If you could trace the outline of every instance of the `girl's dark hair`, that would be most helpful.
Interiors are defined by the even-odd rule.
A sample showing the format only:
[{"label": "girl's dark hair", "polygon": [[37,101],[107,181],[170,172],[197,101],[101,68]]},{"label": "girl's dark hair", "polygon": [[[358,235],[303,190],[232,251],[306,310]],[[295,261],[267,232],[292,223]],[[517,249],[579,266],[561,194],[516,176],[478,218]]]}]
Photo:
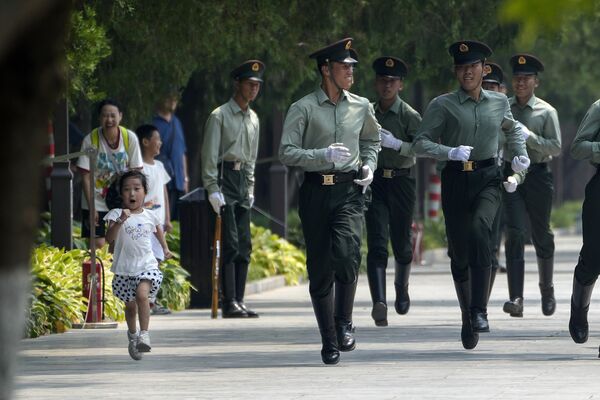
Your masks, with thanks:
[{"label": "girl's dark hair", "polygon": [[105,105],[110,105],[115,107],[120,111],[118,112],[122,112],[122,108],[120,104],[115,100],[110,98],[105,98],[99,102],[97,110],[98,111],[98,115],[101,115],[102,109]]},{"label": "girl's dark hair", "polygon": [[140,142],[144,139],[146,139],[150,140],[154,131],[158,132],[158,128],[156,126],[149,124],[143,124],[137,128],[135,132]]},{"label": "girl's dark hair", "polygon": [[120,177],[119,182],[119,193],[121,193],[122,195],[124,182],[128,179],[132,178],[136,178],[140,179],[141,182],[144,189],[145,193],[148,193],[147,180],[146,175],[140,171],[138,170],[130,170],[125,173]]}]

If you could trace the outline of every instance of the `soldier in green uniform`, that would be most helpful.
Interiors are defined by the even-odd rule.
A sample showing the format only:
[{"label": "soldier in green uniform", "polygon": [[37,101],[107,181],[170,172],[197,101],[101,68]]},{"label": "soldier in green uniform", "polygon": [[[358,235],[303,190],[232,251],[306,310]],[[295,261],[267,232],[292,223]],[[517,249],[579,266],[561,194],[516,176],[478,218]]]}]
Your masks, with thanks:
[{"label": "soldier in green uniform", "polygon": [[[502,219],[503,209],[502,204],[500,204],[492,225],[491,240],[491,249],[492,265],[490,283],[490,295],[494,285],[496,275],[499,268],[499,254],[502,232]],[[482,82],[482,88],[491,91],[500,92],[500,85],[503,80],[503,70],[498,64],[487,61],[484,66],[484,76]],[[504,140],[504,134],[499,134],[499,153],[498,160],[501,160],[501,156]]]},{"label": "soldier in green uniform", "polygon": [[600,139],[600,100],[596,100],[588,110],[579,127],[571,147],[571,154],[573,158],[580,160],[589,160],[596,168],[596,172],[587,184],[585,191],[585,198],[582,210],[583,236],[583,245],[580,252],[579,260],[574,272],[573,283],[573,291],[571,299],[571,314],[569,324],[569,329],[572,339],[577,343],[583,343],[587,342],[589,329],[587,317],[592,293],[596,281],[600,273]]},{"label": "soldier in green uniform", "polygon": [[[503,207],[501,203],[497,211],[492,228],[491,241],[491,246],[492,266],[490,282],[490,295],[493,288],[497,272],[502,268],[499,262],[499,253],[504,225],[503,218]],[[504,74],[502,68],[498,64],[487,61],[484,66],[484,75],[482,83],[482,89],[503,93],[502,86],[504,79]],[[505,177],[504,186],[506,190],[513,190],[513,185],[516,191],[516,184],[512,184],[515,177],[508,178],[514,174],[510,170],[510,175]],[[498,161],[500,167],[502,164],[502,158],[504,143],[504,135],[500,133],[498,147],[499,148]]]},{"label": "soldier in green uniform", "polygon": [[250,108],[250,104],[258,95],[262,82],[265,66],[260,60],[248,60],[233,70],[231,76],[234,82],[234,94],[230,100],[213,111],[206,122],[201,156],[203,184],[208,194],[208,199],[216,214],[221,214],[223,223],[222,234],[222,284],[223,290],[222,313],[223,318],[259,317],[257,313],[247,307],[244,302],[244,293],[251,251],[250,213],[254,200],[254,172],[258,149],[259,135],[259,120],[256,113]]},{"label": "soldier in green uniform", "polygon": [[[556,306],[553,283],[554,236],[550,227],[553,192],[553,177],[549,167],[550,160],[561,153],[561,134],[557,112],[550,104],[535,96],[534,91],[539,83],[537,74],[545,69],[542,62],[534,56],[526,54],[517,54],[510,58],[513,75],[512,81],[514,96],[509,99],[513,115],[520,123],[520,131],[526,141],[527,149],[531,162],[526,178],[513,193],[504,193],[504,200],[506,214],[506,241],[505,246],[510,300],[504,304],[504,311],[514,317],[523,317],[524,249],[527,233],[526,219],[530,220],[532,240],[536,252],[539,276],[539,286],[541,293],[542,313],[548,316],[553,314]],[[505,170],[511,168],[507,162]]]},{"label": "soldier in green uniform", "polygon": [[368,100],[348,92],[353,82],[353,70],[356,60],[350,57],[351,38],[346,38],[319,50],[309,56],[316,60],[322,83],[316,90],[291,105],[285,119],[279,154],[282,163],[289,166],[299,167],[304,170],[304,180],[299,191],[299,213],[306,245],[308,275],[310,282],[309,290],[322,341],[321,360],[327,364],[336,364],[339,360],[339,351],[351,351],[356,347],[352,331],[352,312],[360,262],[361,231],[363,219],[364,193],[373,178],[380,146],[379,126],[372,107]]},{"label": "soldier in green uniform", "polygon": [[487,313],[491,269],[490,238],[492,225],[500,202],[502,177],[496,159],[498,152],[498,137],[501,127],[505,134],[508,151],[513,158],[512,166],[515,171],[524,171],[529,163],[523,139],[515,130],[516,123],[512,116],[507,97],[503,94],[481,89],[485,59],[493,52],[486,44],[475,41],[461,41],[452,44],[448,49],[454,60],[455,74],[461,88],[433,99],[427,108],[413,145],[416,155],[430,157],[447,162],[442,172],[442,204],[445,220],[452,274],[462,314],[461,340],[464,348],[471,349],[477,345],[480,332],[489,332]]},{"label": "soldier in green uniform", "polygon": [[395,278],[394,283],[396,294],[395,309],[398,314],[405,314],[409,311],[410,303],[408,284],[412,260],[411,227],[415,205],[415,180],[411,175],[411,168],[415,163],[415,157],[411,147],[414,136],[421,120],[420,114],[398,96],[403,87],[403,81],[408,71],[406,63],[397,57],[386,56],[375,59],[372,66],[376,74],[375,85],[379,100],[373,104],[377,119],[381,125],[381,147],[373,182],[371,186],[372,200],[365,215],[366,221],[368,250],[367,261],[367,270],[370,290],[373,303],[372,316],[377,326],[387,326],[386,277],[386,268],[388,260],[388,242],[390,238],[395,261]]}]

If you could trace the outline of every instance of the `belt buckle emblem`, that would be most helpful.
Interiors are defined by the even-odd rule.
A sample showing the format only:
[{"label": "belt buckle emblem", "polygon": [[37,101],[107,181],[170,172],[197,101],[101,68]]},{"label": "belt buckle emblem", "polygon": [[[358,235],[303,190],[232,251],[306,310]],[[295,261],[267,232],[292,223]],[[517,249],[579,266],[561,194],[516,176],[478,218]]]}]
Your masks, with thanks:
[{"label": "belt buckle emblem", "polygon": [[329,174],[325,175],[322,175],[323,179],[322,185],[330,186],[335,184],[334,179],[335,174]]},{"label": "belt buckle emblem", "polygon": [[241,161],[234,161],[233,170],[238,171],[241,169]]},{"label": "belt buckle emblem", "polygon": [[383,172],[382,177],[385,178],[393,178],[393,169],[383,169]]},{"label": "belt buckle emblem", "polygon": [[463,167],[462,171],[466,171],[468,172],[470,171],[474,171],[474,162],[471,160],[467,161],[464,161],[463,163]]}]

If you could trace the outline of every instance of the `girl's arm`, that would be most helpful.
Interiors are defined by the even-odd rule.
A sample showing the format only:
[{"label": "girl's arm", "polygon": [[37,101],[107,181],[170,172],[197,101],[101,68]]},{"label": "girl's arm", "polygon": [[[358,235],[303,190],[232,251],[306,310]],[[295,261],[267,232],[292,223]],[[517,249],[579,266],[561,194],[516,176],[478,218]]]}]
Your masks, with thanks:
[{"label": "girl's arm", "polygon": [[109,243],[113,243],[116,238],[121,227],[130,214],[130,210],[126,209],[123,209],[121,214],[118,219],[114,221],[112,220],[109,221],[109,226],[105,236],[106,241]]},{"label": "girl's arm", "polygon": [[163,230],[160,224],[156,226],[156,230],[155,234],[157,238],[163,249],[165,260],[170,258],[173,256],[172,255],[169,249],[166,241],[164,235]]}]

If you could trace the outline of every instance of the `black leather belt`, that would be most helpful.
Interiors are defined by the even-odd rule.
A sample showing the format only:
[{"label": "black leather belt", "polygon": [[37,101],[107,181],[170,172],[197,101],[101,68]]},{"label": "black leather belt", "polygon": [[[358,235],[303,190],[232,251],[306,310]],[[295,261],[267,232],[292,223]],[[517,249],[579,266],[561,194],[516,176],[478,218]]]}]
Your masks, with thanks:
[{"label": "black leather belt", "polygon": [[446,167],[457,170],[467,172],[471,172],[483,168],[491,166],[496,164],[496,159],[494,158],[483,160],[471,160],[463,162],[463,161],[446,161]]},{"label": "black leather belt", "polygon": [[[244,165],[245,164],[241,161],[222,161],[223,167],[228,169],[237,171],[241,170]],[[219,167],[220,169],[220,164]]]},{"label": "black leather belt", "polygon": [[406,176],[410,175],[410,168],[394,169],[379,168],[375,171],[375,175],[385,178],[389,179],[400,176]]},{"label": "black leather belt", "polygon": [[329,172],[305,172],[305,181],[310,183],[328,186],[353,181],[356,176],[356,171],[344,172],[340,172],[333,171]]}]

